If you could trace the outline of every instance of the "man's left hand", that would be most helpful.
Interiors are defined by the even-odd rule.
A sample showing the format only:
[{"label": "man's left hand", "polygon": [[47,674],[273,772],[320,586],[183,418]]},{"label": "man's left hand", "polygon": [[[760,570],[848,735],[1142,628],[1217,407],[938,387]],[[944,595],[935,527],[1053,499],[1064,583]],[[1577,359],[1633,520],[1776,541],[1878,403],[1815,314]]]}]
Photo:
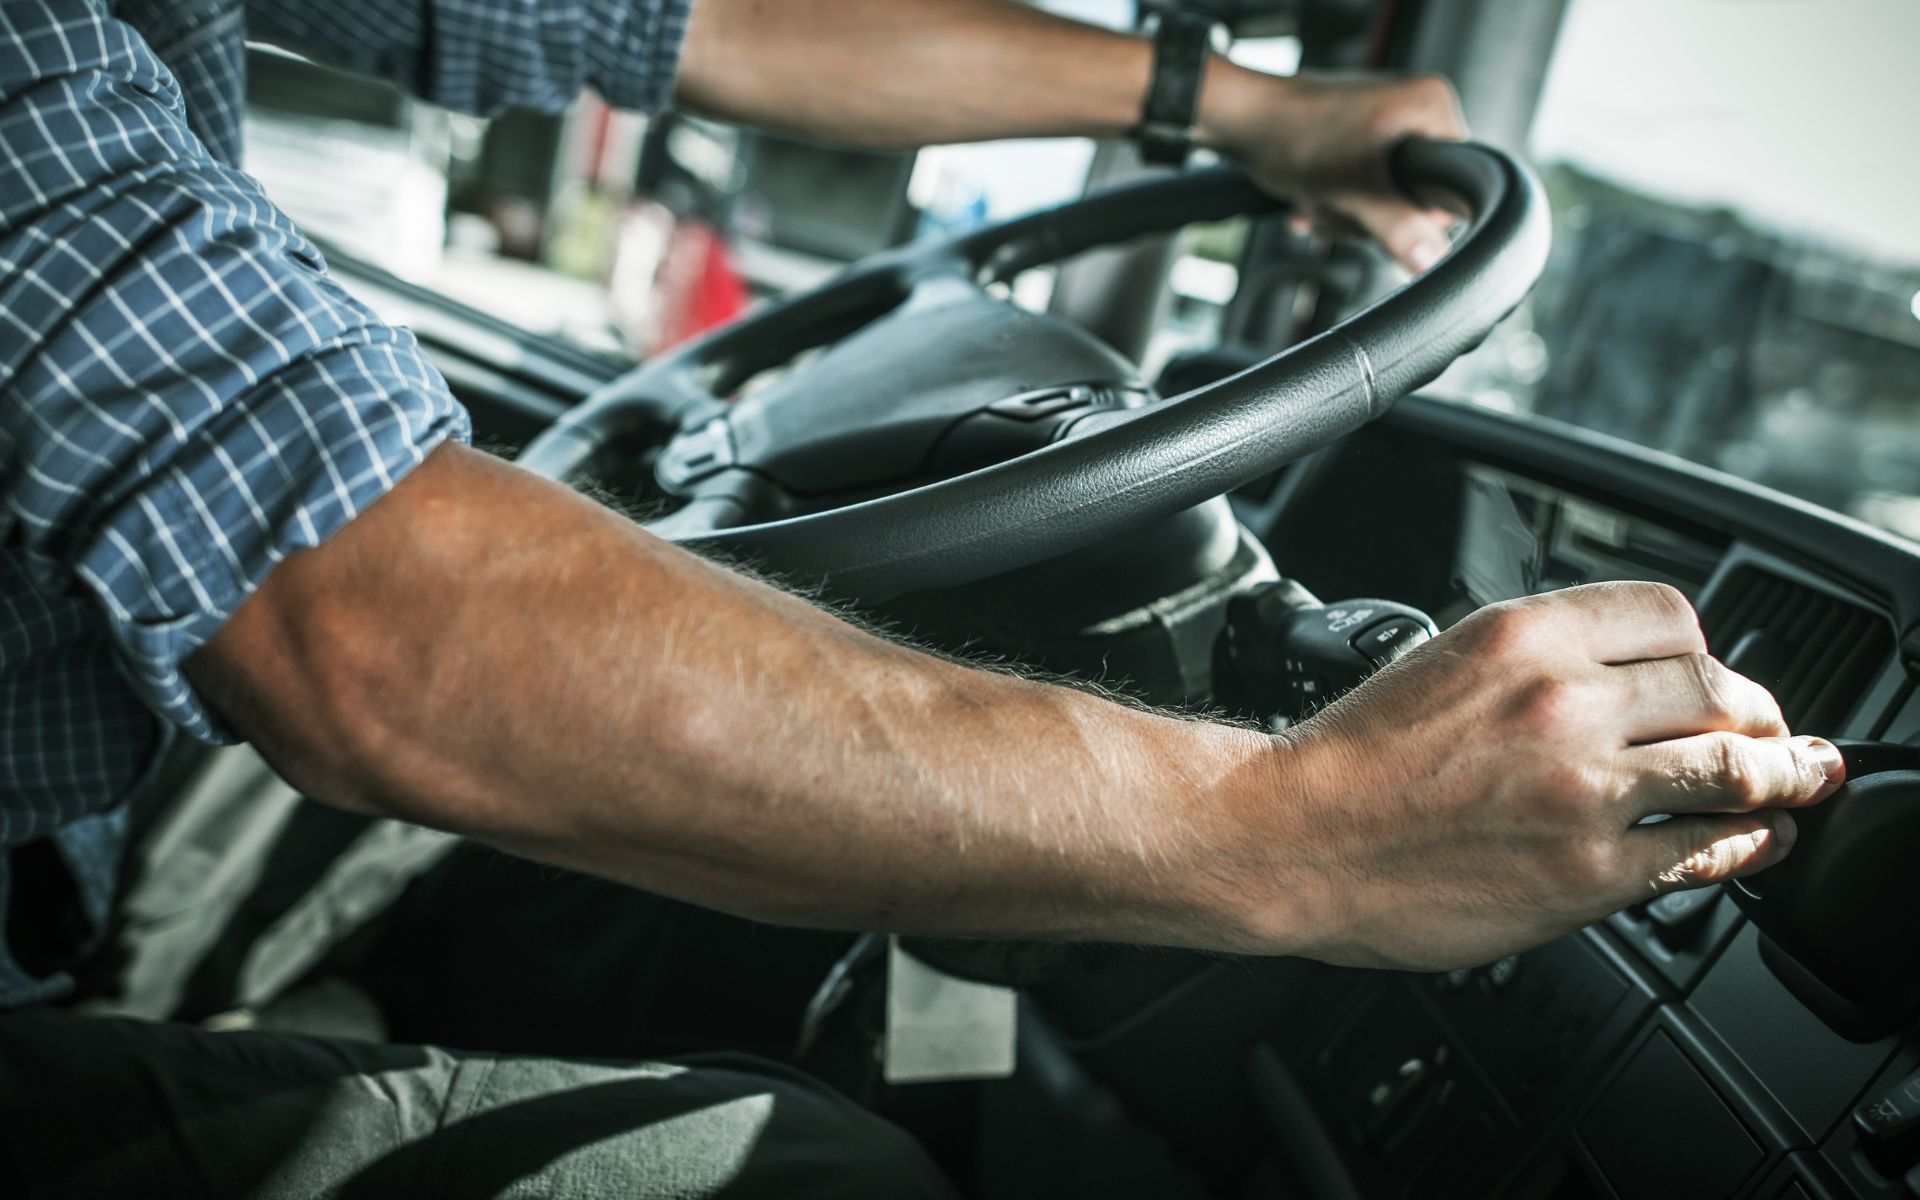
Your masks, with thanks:
[{"label": "man's left hand", "polygon": [[1357,228],[1378,240],[1401,265],[1414,272],[1425,270],[1445,253],[1451,214],[1417,204],[1398,189],[1388,174],[1387,156],[1394,144],[1411,135],[1445,140],[1464,138],[1467,131],[1453,88],[1440,76],[1273,77],[1216,62],[1204,96],[1199,131],[1202,140],[1239,163],[1265,187],[1300,204],[1297,222],[1322,228]]}]

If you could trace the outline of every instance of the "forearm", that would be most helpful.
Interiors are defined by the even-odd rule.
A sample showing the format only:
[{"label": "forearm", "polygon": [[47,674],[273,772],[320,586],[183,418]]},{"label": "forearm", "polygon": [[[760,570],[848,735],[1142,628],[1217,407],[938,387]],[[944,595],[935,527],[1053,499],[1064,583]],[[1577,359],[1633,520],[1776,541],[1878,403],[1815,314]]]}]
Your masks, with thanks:
[{"label": "forearm", "polygon": [[189,667],[193,678],[288,777],[320,799],[458,830],[522,854],[765,919],[856,928],[1136,940],[1225,948],[1244,937],[1226,864],[1247,796],[1275,801],[1284,748],[1261,735],[1136,711],[1086,694],[949,664],[862,632],[800,600],[684,553],[567,491],[466,450],[444,450],[321,549],[289,559]]},{"label": "forearm", "polygon": [[[698,0],[683,55],[677,95],[685,105],[720,117],[825,140],[882,148],[1032,136],[1123,137],[1138,121],[1152,66],[1152,47],[1145,39],[1060,18],[1009,0]],[[1225,127],[1258,103],[1249,93],[1283,82],[1216,61],[1208,73],[1201,109],[1201,136],[1226,137]]]}]

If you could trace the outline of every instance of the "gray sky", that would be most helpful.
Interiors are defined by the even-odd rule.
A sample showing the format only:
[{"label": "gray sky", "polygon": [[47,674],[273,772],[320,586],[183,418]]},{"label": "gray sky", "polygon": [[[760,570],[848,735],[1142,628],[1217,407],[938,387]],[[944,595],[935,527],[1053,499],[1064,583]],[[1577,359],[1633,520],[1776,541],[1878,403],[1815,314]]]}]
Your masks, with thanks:
[{"label": "gray sky", "polygon": [[[1920,0],[1571,0],[1533,132],[1531,151],[1542,161],[1564,159],[1630,187],[1680,203],[1732,207],[1756,223],[1892,262],[1920,264]],[[1017,155],[973,167],[989,178],[997,214],[1055,200],[1057,164]],[[1087,20],[1125,24],[1129,0],[1043,0],[1047,7]]]},{"label": "gray sky", "polygon": [[1766,226],[1800,232],[1886,260],[1920,264],[1920,0],[1572,0],[1533,135],[1533,153],[1542,160],[1564,159],[1648,193],[1687,203],[1725,205]]}]

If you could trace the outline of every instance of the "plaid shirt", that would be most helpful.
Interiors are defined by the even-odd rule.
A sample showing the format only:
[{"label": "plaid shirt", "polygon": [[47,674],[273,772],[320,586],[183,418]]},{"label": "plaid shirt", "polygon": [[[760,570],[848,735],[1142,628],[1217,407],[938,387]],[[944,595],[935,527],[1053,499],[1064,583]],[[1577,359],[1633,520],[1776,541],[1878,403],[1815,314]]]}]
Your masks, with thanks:
[{"label": "plaid shirt", "polygon": [[[687,0],[0,0],[0,906],[32,905],[36,946],[31,972],[0,942],[0,1005],[52,996],[65,985],[54,968],[99,932],[112,895],[127,802],[177,729],[205,741],[230,740],[179,670],[282,558],[319,543],[384,493],[440,443],[467,437],[467,418],[409,333],[388,326],[329,279],[319,254],[235,164],[239,161],[246,36],[392,79],[447,107],[486,115],[513,106],[561,109],[589,84],[617,105],[651,112],[669,100]],[[10,895],[24,853],[44,894]]]}]

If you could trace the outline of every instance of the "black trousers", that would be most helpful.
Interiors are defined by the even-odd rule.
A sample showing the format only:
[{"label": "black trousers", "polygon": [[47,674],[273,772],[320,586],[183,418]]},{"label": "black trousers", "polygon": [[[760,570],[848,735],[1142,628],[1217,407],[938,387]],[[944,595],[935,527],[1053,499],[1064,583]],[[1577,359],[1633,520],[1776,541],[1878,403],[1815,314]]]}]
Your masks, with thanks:
[{"label": "black trousers", "polygon": [[748,1057],[695,1057],[678,1062],[631,1063],[490,1054],[255,1032],[218,1033],[184,1025],[33,1010],[0,1016],[0,1192],[24,1198],[321,1197],[691,1198],[696,1197],[947,1197],[949,1190],[911,1138],[801,1075]]}]

